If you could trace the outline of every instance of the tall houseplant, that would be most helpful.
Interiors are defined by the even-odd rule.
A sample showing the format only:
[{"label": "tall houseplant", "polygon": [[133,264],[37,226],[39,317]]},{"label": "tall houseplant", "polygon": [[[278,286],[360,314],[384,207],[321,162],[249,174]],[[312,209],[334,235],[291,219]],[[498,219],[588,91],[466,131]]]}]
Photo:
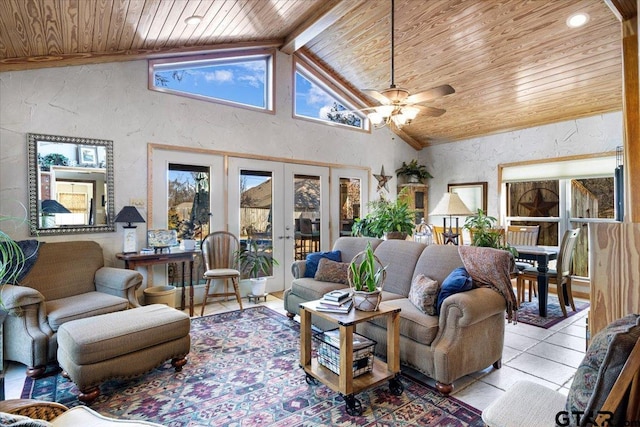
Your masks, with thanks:
[{"label": "tall houseplant", "polygon": [[236,257],[242,277],[250,278],[252,282],[252,295],[257,296],[261,296],[265,294],[266,282],[267,278],[265,276],[270,275],[273,267],[279,265],[278,261],[273,257],[271,252],[266,252],[272,248],[260,249],[256,241],[249,241],[246,246],[238,250]]},{"label": "tall houseplant", "polygon": [[352,228],[352,234],[356,236],[376,237],[381,239],[381,237],[406,239],[407,236],[412,234],[415,227],[415,213],[410,207],[403,190],[398,196],[395,202],[382,198],[368,204],[370,211],[365,217],[356,220]]}]

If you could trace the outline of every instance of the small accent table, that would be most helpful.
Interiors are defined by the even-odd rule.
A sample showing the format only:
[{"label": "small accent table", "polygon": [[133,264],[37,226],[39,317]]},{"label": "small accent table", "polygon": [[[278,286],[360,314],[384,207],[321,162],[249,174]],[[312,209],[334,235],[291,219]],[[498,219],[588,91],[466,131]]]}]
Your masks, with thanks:
[{"label": "small accent table", "polygon": [[[306,374],[307,383],[314,383],[318,380],[336,392],[340,393],[344,398],[349,415],[362,415],[362,405],[353,395],[389,380],[391,392],[396,395],[402,394],[404,387],[397,377],[400,373],[399,334],[400,308],[386,307],[383,302],[378,310],[371,312],[358,311],[354,308],[347,314],[339,314],[317,311],[316,306],[319,301],[312,301],[300,304],[300,364]],[[387,316],[387,363],[375,358],[371,372],[353,378],[353,335],[357,324],[368,321],[379,316]],[[312,314],[338,324],[340,338],[339,375],[319,364],[316,358],[312,358],[312,341],[311,318]]]},{"label": "small accent table", "polygon": [[189,316],[193,317],[194,307],[193,270],[193,264],[195,257],[201,252],[197,251],[192,251],[174,250],[173,252],[148,254],[132,253],[120,253],[116,254],[117,258],[125,261],[125,268],[134,270],[139,267],[182,262],[182,284],[181,305],[180,309],[184,311],[185,305],[185,265],[188,261],[190,274],[189,285]]},{"label": "small accent table", "polygon": [[552,246],[521,246],[515,245],[515,247],[518,252],[518,258],[537,262],[538,275],[537,279],[538,285],[539,314],[542,318],[547,316],[548,282],[546,274],[548,271],[548,262],[557,258],[559,248]]}]

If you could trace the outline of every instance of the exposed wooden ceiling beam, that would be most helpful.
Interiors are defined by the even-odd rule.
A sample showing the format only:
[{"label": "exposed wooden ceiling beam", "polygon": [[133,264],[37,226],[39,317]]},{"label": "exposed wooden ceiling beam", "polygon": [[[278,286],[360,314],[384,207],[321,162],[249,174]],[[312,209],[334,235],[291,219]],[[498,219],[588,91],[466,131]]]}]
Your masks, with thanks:
[{"label": "exposed wooden ceiling beam", "polygon": [[295,29],[286,37],[285,42],[281,49],[282,52],[290,55],[302,47],[337,21],[352,10],[362,4],[363,0],[328,0],[321,4],[321,6],[314,12],[312,16]]},{"label": "exposed wooden ceiling beam", "polygon": [[637,5],[636,0],[604,0],[605,4],[609,7],[617,18],[621,21],[627,20],[637,16]]}]

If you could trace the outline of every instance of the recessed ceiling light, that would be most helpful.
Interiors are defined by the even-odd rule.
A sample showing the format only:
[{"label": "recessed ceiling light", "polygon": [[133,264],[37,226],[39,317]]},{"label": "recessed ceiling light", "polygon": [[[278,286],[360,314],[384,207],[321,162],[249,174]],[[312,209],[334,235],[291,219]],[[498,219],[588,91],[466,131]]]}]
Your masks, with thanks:
[{"label": "recessed ceiling light", "polygon": [[194,15],[187,18],[186,18],[184,22],[188,25],[195,25],[199,24],[202,20],[203,17]]},{"label": "recessed ceiling light", "polygon": [[579,12],[573,14],[568,17],[566,21],[566,25],[571,28],[576,28],[580,27],[584,25],[590,20],[590,16],[587,13],[583,12]]}]

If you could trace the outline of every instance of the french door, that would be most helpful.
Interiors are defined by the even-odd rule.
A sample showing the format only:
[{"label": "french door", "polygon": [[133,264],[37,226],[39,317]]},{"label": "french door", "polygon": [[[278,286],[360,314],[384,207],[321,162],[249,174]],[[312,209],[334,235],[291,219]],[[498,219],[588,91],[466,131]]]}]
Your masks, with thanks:
[{"label": "french door", "polygon": [[329,168],[272,161],[230,157],[228,164],[228,205],[229,231],[239,236],[242,245],[255,244],[259,250],[268,253],[277,260],[279,265],[273,267],[267,285],[267,292],[274,292],[284,290],[286,281],[291,279],[287,274],[293,261],[297,259],[304,259],[309,251],[326,250],[330,247],[329,224]]}]

